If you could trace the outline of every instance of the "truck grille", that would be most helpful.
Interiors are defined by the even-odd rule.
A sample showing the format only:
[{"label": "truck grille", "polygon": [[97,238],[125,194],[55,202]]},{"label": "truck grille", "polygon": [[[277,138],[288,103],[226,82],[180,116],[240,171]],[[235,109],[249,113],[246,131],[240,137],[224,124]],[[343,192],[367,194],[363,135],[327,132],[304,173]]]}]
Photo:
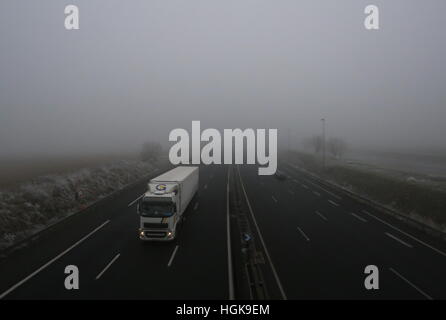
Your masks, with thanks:
[{"label": "truck grille", "polygon": [[145,234],[146,237],[151,238],[162,238],[166,237],[166,232],[158,231],[146,231]]},{"label": "truck grille", "polygon": [[144,223],[144,228],[153,229],[151,228],[156,229],[165,229],[169,226],[168,225],[167,223]]}]

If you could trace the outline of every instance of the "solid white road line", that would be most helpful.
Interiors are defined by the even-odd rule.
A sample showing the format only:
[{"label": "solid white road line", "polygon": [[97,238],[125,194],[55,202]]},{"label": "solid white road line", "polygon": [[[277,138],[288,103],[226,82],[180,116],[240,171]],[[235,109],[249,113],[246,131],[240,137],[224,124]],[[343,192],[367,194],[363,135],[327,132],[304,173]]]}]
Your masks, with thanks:
[{"label": "solid white road line", "polygon": [[306,179],[305,178],[306,183],[310,184],[321,190],[322,190],[333,197],[339,200],[343,199],[339,196],[324,188],[317,184],[310,181]]},{"label": "solid white road line", "polygon": [[138,197],[138,198],[134,200],[130,203],[129,202],[128,207],[130,207],[134,204],[145,195],[143,193],[142,195]]},{"label": "solid white road line", "polygon": [[254,214],[249,200],[246,192],[242,178],[240,173],[239,166],[237,166],[238,173],[240,180],[242,188],[248,207],[249,211],[260,240],[264,249],[265,255],[266,255],[270,265],[277,284],[282,296],[283,300],[287,300],[287,297],[285,293],[280,280],[273,263],[268,250],[264,241],[263,237],[259,228]]},{"label": "solid white road line", "polygon": [[[311,181],[306,178],[299,178],[305,181],[307,183],[314,186],[319,189],[322,190],[333,197],[339,200],[343,199],[339,196],[328,190],[323,187],[322,187],[318,184],[315,183]],[[294,169],[300,171],[296,166],[291,165]],[[297,182],[296,178],[295,180],[294,178],[293,181]],[[286,170],[289,172],[291,171]]]},{"label": "solid white road line", "polygon": [[410,248],[412,248],[412,245],[409,244],[403,241],[395,236],[391,234],[386,232],[385,234],[389,237],[402,244]]},{"label": "solid white road line", "polygon": [[302,187],[306,189],[309,189],[307,185],[303,184],[301,184]]},{"label": "solid white road line", "polygon": [[98,227],[82,238],[67,249],[46,263],[36,270],[20,281],[1,294],[0,295],[0,299],[2,299],[7,295],[29,280],[42,271],[48,267],[56,261],[72,250],[83,242],[110,222],[110,220],[107,220],[102,224]]},{"label": "solid white road line", "polygon": [[367,220],[356,214],[352,212],[350,212],[350,216],[351,215],[357,219],[365,223],[367,222]]},{"label": "solid white road line", "polygon": [[328,202],[335,206],[339,206],[339,204],[331,200],[328,200]]},{"label": "solid white road line", "polygon": [[323,220],[328,221],[328,220],[324,215],[317,211],[315,211],[316,214],[323,219]]},{"label": "solid white road line", "polygon": [[276,198],[273,196],[272,197],[273,201],[277,203],[278,202]]},{"label": "solid white road line", "polygon": [[109,268],[120,256],[120,254],[117,254],[106,266],[96,277],[96,280],[100,279],[100,278]]},{"label": "solid white road line", "polygon": [[230,221],[230,217],[229,194],[229,184],[230,172],[228,167],[227,183],[226,202],[226,209],[227,231],[227,244],[228,266],[228,271],[229,293],[229,300],[235,300],[234,287],[233,269],[232,258],[231,235]]},{"label": "solid white road line", "polygon": [[426,298],[429,300],[433,300],[433,298],[427,294],[418,287],[411,282],[410,281],[395,270],[393,268],[389,268],[389,270],[399,277],[401,279],[404,281],[416,290]]},{"label": "solid white road line", "polygon": [[207,189],[208,185],[206,183],[204,186],[204,189]]},{"label": "solid white road line", "polygon": [[319,197],[320,197],[320,193],[319,193],[315,191],[313,191],[313,195],[314,194]]},{"label": "solid white road line", "polygon": [[179,247],[179,245],[176,245],[175,249],[174,250],[168,263],[167,267],[170,267],[173,261],[177,251]]},{"label": "solid white road line", "polygon": [[301,234],[306,240],[306,241],[310,241],[309,237],[306,235],[300,227],[297,227],[297,228]]},{"label": "solid white road line", "polygon": [[362,210],[362,212],[377,220],[391,228],[405,235],[415,241],[425,246],[443,256],[446,257],[446,253],[440,250],[435,248],[419,239],[407,233],[385,221],[379,218],[365,210]]},{"label": "solid white road line", "polygon": [[[342,200],[342,198],[331,192],[322,187],[318,186],[319,185],[313,184],[316,186],[320,189],[322,190],[333,197],[339,200]],[[308,182],[306,183],[312,183],[310,182],[306,181]]]}]

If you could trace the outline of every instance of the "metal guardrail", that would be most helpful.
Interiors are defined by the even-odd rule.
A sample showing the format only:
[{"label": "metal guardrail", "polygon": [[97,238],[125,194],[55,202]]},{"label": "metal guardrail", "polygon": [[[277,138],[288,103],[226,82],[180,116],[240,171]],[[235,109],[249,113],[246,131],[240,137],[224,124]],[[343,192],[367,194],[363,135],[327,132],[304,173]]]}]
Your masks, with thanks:
[{"label": "metal guardrail", "polygon": [[240,182],[236,175],[233,171],[231,199],[231,214],[233,217],[237,233],[233,235],[233,239],[238,242],[235,247],[239,249],[238,256],[244,275],[243,280],[245,281],[244,285],[248,288],[249,293],[249,297],[243,296],[243,290],[238,290],[238,299],[265,300],[270,298],[261,267],[264,263],[263,255],[256,242],[256,239],[252,230],[247,209],[247,205],[244,200]]},{"label": "metal guardrail", "polygon": [[446,240],[446,233],[440,230],[434,228],[412,218],[405,214],[394,209],[388,207],[375,201],[358,194],[339,185],[324,179],[313,173],[305,169],[291,163],[287,163],[287,165],[296,170],[311,177],[323,185],[328,188],[333,188],[353,199],[359,202],[365,203],[367,205],[374,208],[379,211],[392,216],[399,220],[402,220],[414,227],[426,233],[441,239]]}]

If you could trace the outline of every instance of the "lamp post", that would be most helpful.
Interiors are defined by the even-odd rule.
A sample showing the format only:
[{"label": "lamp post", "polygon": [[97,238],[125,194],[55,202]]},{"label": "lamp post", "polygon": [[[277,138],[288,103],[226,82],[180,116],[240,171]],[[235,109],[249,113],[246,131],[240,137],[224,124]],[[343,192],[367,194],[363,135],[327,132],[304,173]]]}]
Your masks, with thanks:
[{"label": "lamp post", "polygon": [[326,162],[326,151],[325,134],[325,118],[323,118],[321,119],[322,125],[322,150],[323,156],[322,154],[323,160],[323,167],[325,170]]}]

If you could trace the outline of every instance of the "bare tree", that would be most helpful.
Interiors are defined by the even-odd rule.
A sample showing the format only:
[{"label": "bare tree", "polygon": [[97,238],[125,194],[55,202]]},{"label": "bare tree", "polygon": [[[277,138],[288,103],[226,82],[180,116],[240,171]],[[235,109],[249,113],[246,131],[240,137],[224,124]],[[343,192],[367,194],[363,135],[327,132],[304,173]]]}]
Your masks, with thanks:
[{"label": "bare tree", "polygon": [[323,145],[322,137],[317,135],[312,136],[304,140],[304,146],[306,149],[310,149],[314,151],[315,153],[319,153],[322,149],[322,143]]},{"label": "bare tree", "polygon": [[143,144],[140,156],[142,161],[147,161],[145,162],[153,161],[157,161],[162,151],[162,147],[159,143],[155,142],[147,142]]},{"label": "bare tree", "polygon": [[345,153],[348,148],[346,142],[343,140],[339,138],[330,138],[327,143],[327,148],[331,155],[336,158],[340,158]]}]

